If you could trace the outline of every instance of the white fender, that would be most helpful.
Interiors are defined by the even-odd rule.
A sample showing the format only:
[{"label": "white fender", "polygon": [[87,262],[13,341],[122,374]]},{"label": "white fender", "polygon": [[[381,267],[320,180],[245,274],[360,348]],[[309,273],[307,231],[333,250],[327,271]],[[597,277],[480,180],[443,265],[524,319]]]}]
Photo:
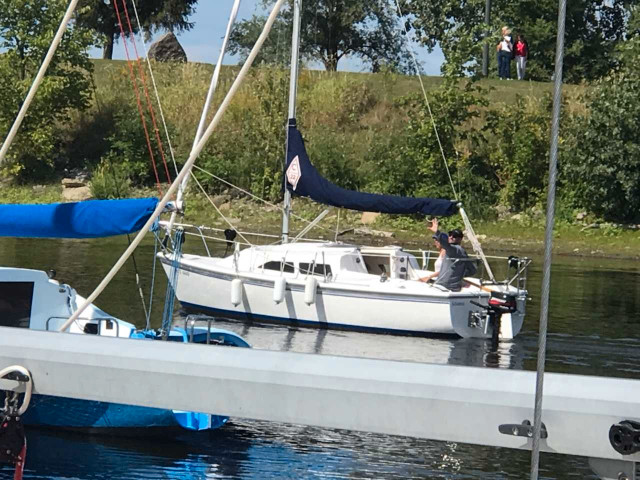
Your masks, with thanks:
[{"label": "white fender", "polygon": [[274,283],[273,298],[274,302],[277,304],[281,303],[284,299],[286,288],[286,280],[284,277],[280,277],[275,279]]},{"label": "white fender", "polygon": [[242,291],[243,287],[242,280],[237,278],[231,281],[231,302],[233,306],[237,306],[241,303],[242,299]]},{"label": "white fender", "polygon": [[309,276],[306,281],[305,286],[305,291],[304,300],[307,305],[311,305],[311,304],[315,303],[315,300],[318,282],[316,278],[312,276]]}]

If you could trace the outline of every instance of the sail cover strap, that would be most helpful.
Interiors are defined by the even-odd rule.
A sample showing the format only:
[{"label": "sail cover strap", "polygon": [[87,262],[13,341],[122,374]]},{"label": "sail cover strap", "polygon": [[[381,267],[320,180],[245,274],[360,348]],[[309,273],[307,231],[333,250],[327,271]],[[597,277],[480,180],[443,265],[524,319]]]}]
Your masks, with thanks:
[{"label": "sail cover strap", "polygon": [[68,203],[42,204],[8,204],[0,205],[0,236],[7,237],[51,238],[94,238],[105,237],[136,232],[142,228],[153,212],[158,202],[157,198],[146,198],[142,199],[96,200]]},{"label": "sail cover strap", "polygon": [[409,214],[418,213],[426,215],[443,216],[449,216],[457,213],[457,202],[444,199],[418,198],[366,193],[349,190],[337,186],[322,177],[311,163],[307,154],[301,134],[297,128],[295,119],[289,119],[287,143],[287,163],[285,173],[285,185],[294,194],[310,198],[317,202],[338,207],[361,211],[367,211],[394,214]]}]

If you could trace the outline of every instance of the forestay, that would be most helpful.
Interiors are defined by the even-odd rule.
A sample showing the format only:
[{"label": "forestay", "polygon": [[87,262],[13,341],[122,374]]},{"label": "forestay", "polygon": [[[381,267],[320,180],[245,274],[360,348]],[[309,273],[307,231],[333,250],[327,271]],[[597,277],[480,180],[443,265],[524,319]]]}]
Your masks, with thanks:
[{"label": "forestay", "polygon": [[142,199],[100,200],[66,203],[42,204],[8,204],[0,205],[0,236],[9,237],[50,238],[99,238],[136,232],[142,228],[154,211],[158,202],[157,198],[144,198]]},{"label": "forestay", "polygon": [[296,126],[296,119],[289,119],[287,146],[286,187],[294,194],[310,198],[317,202],[338,207],[361,211],[368,211],[395,214],[409,214],[418,213],[426,215],[443,216],[449,216],[454,214],[458,211],[457,202],[445,199],[417,198],[377,194],[358,192],[339,187],[330,182],[321,175],[311,163],[307,154],[302,137]]}]

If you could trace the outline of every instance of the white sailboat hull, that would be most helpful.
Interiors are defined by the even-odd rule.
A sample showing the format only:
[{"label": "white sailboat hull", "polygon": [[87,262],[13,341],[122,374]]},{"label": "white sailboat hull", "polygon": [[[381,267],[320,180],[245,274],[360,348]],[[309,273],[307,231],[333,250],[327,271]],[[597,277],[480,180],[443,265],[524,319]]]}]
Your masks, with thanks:
[{"label": "white sailboat hull", "polygon": [[[318,281],[313,303],[309,303],[305,290],[308,277],[285,276],[286,286],[281,302],[273,299],[279,276],[276,272],[244,272],[226,268],[221,260],[193,255],[182,255],[175,287],[177,297],[184,307],[232,317],[271,322],[299,324],[324,328],[348,329],[401,334],[457,335],[462,337],[491,338],[493,328],[489,324],[470,326],[470,312],[482,312],[482,308],[470,302],[487,304],[490,294],[479,289],[464,289],[460,292],[450,292],[415,281],[403,280],[389,280],[381,282],[378,276],[368,275],[358,281]],[[524,315],[523,311],[513,315],[504,315],[500,332],[502,338],[513,338],[521,329]],[[162,255],[162,264],[170,279],[171,261]],[[233,291],[239,284],[240,292]]]}]

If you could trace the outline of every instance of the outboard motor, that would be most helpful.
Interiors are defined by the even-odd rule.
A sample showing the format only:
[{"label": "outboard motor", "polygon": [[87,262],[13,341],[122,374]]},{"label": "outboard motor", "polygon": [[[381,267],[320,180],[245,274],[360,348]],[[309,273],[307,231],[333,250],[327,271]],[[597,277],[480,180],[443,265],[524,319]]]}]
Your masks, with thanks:
[{"label": "outboard motor", "polygon": [[501,318],[504,313],[515,313],[517,310],[516,296],[504,292],[492,291],[489,301],[487,306],[474,301],[470,302],[486,310],[489,323],[492,328],[492,346],[497,347],[500,329],[501,327]]},{"label": "outboard motor", "polygon": [[513,313],[517,311],[516,296],[511,294],[506,293],[497,291],[492,291],[491,296],[488,303],[491,310],[501,315],[505,313]]}]

